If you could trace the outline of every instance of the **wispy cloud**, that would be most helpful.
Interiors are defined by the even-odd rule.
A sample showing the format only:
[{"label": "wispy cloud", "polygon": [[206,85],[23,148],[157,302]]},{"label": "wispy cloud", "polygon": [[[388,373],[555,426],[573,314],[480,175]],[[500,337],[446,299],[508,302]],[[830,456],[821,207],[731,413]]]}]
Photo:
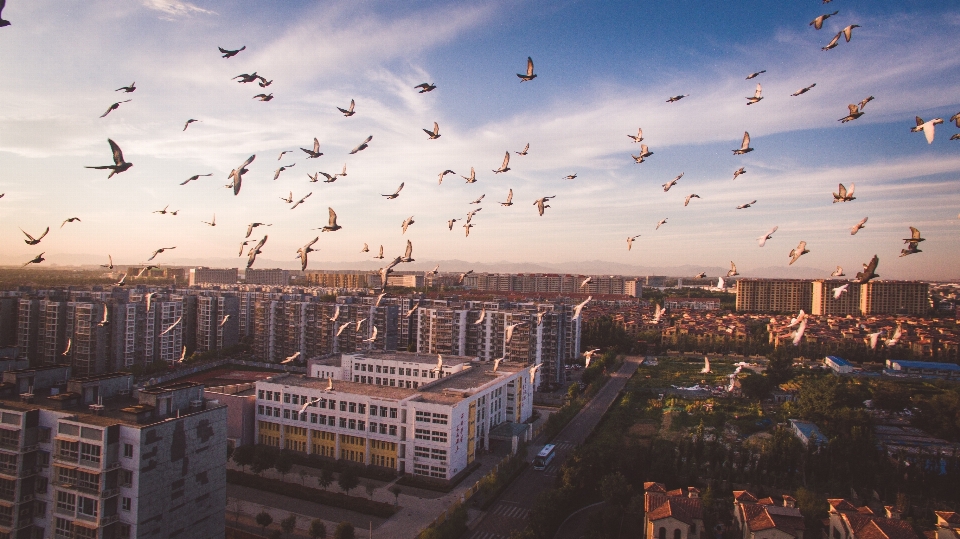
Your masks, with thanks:
[{"label": "wispy cloud", "polygon": [[150,9],[158,11],[172,17],[180,17],[189,16],[195,14],[215,14],[215,12],[201,8],[191,3],[179,0],[142,0],[144,6]]}]

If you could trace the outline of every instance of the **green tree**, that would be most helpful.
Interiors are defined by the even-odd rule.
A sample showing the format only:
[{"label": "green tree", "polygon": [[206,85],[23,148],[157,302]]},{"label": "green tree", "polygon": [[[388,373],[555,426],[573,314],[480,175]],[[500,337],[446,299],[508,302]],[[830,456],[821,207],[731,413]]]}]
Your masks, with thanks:
[{"label": "green tree", "polygon": [[356,472],[350,467],[346,467],[339,475],[337,481],[338,487],[346,493],[355,488],[359,485],[359,479]]},{"label": "green tree", "polygon": [[755,373],[751,373],[740,381],[741,390],[744,395],[749,398],[759,400],[764,398],[770,393],[771,387],[770,381],[766,376]]},{"label": "green tree", "polygon": [[265,534],[265,529],[273,523],[273,518],[267,511],[262,511],[256,515],[255,520],[258,525],[262,528],[262,534]]},{"label": "green tree", "polygon": [[353,524],[347,521],[343,521],[338,524],[335,530],[333,535],[334,539],[355,539],[355,530]]},{"label": "green tree", "polygon": [[274,467],[281,475],[281,480],[284,480],[286,474],[291,471],[293,464],[292,460],[286,451],[281,451],[277,456],[274,462]]},{"label": "green tree", "polygon": [[800,487],[794,494],[798,508],[803,516],[808,529],[816,529],[820,526],[823,519],[827,517],[828,511],[828,505],[825,497],[813,491]]},{"label": "green tree", "polygon": [[252,465],[252,471],[258,475],[263,471],[274,467],[276,459],[276,453],[274,448],[260,444],[256,449]]},{"label": "green tree", "polygon": [[615,507],[620,511],[630,503],[632,492],[632,488],[625,477],[619,472],[606,475],[600,480],[600,490],[604,500],[609,506]]},{"label": "green tree", "polygon": [[313,539],[326,539],[327,533],[325,524],[322,520],[318,519],[314,519],[311,523],[308,532],[309,536]]},{"label": "green tree", "polygon": [[334,477],[332,471],[328,467],[324,466],[324,467],[320,469],[320,473],[318,477],[318,485],[325,491],[333,482]]},{"label": "green tree", "polygon": [[395,497],[395,507],[399,506],[398,505],[398,500],[399,496],[402,492],[402,490],[399,485],[395,484],[388,489],[390,493],[392,493]]},{"label": "green tree", "polygon": [[245,467],[252,464],[254,460],[255,450],[254,445],[242,445],[234,449],[232,459],[237,465],[241,466],[241,470],[245,472]]},{"label": "green tree", "polygon": [[366,482],[365,481],[364,486],[365,491],[370,499],[371,500],[372,500],[374,492],[376,491],[376,485],[371,482]]},{"label": "green tree", "polygon": [[289,536],[293,533],[296,527],[297,517],[295,514],[291,513],[287,517],[280,521],[280,527],[283,532],[284,533]]}]

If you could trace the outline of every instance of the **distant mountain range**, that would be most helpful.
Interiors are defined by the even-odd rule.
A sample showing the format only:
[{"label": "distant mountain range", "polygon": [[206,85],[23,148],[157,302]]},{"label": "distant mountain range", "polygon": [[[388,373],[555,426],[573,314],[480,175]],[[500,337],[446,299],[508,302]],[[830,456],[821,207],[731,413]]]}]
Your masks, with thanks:
[{"label": "distant mountain range", "polygon": [[[726,275],[728,267],[706,267],[686,265],[674,266],[642,266],[597,260],[557,263],[526,263],[505,261],[493,262],[473,262],[451,259],[447,260],[423,260],[401,265],[396,269],[400,272],[428,271],[439,265],[441,272],[463,272],[471,269],[478,273],[563,273],[593,275],[653,276],[652,275],[690,278],[703,271],[710,279]],[[828,278],[833,268],[821,268],[778,266],[768,266],[759,268],[741,269],[741,277],[790,278],[801,278],[805,279]],[[238,267],[243,270],[247,258],[223,258],[195,259],[168,257],[163,262],[163,266],[179,266]],[[374,272],[383,265],[384,261],[371,259],[347,262],[312,261],[309,270],[361,270]],[[97,268],[102,261],[86,254],[71,254],[51,253],[48,258],[58,260],[58,264],[43,264],[46,267],[82,266]],[[280,261],[258,256],[255,268],[278,268],[299,271],[300,265],[297,259]],[[916,277],[885,274],[881,265],[880,274],[886,279],[908,279]],[[850,268],[847,274],[852,277],[859,268]],[[949,275],[937,275],[937,279],[948,280]]]}]

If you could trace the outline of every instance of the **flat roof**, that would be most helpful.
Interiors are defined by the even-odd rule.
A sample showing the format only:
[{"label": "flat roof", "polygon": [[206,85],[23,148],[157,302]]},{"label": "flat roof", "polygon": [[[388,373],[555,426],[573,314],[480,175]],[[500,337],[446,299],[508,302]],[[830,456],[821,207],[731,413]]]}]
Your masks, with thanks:
[{"label": "flat roof", "polygon": [[898,365],[902,368],[914,368],[938,370],[960,371],[960,365],[949,363],[922,361],[890,360],[890,365]]},{"label": "flat roof", "polygon": [[[434,365],[437,363],[437,355],[433,354],[424,354],[405,352],[397,352],[367,351],[366,352],[346,353],[342,355],[352,355],[359,359],[382,360],[415,363],[420,363]],[[476,356],[467,356],[447,355],[441,354],[444,365],[454,365],[458,364],[469,363],[476,359]]]},{"label": "flat roof", "polygon": [[853,366],[850,362],[844,359],[837,356],[827,356],[828,360],[829,359],[838,365],[843,366]]},{"label": "flat roof", "polygon": [[[334,380],[332,391],[350,393],[384,399],[401,400],[417,394],[421,390],[361,383],[343,380]],[[264,382],[295,387],[300,387],[319,390],[325,390],[329,383],[328,379],[309,377],[303,374],[283,374],[260,380]]]}]

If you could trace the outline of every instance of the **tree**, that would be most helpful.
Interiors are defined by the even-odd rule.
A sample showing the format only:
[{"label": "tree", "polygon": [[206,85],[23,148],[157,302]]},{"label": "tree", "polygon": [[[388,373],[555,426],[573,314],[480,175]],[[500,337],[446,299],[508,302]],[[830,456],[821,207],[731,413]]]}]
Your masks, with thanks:
[{"label": "tree", "polygon": [[262,511],[256,515],[255,520],[257,524],[262,528],[262,534],[265,534],[265,529],[273,523],[273,518],[267,511]]},{"label": "tree", "polygon": [[296,527],[297,517],[295,514],[291,513],[287,517],[280,521],[280,527],[283,532],[288,536],[293,533]]},{"label": "tree", "polygon": [[318,519],[314,519],[311,523],[308,532],[309,536],[313,539],[326,539],[327,535],[325,524],[322,520]]},{"label": "tree", "polygon": [[306,470],[302,467],[298,470],[298,475],[300,476],[302,485],[305,485],[305,477],[307,474]]},{"label": "tree", "polygon": [[617,472],[605,476],[601,479],[600,486],[601,494],[608,505],[620,509],[624,508],[630,501],[632,493],[632,487],[621,473]]},{"label": "tree", "polygon": [[823,519],[827,517],[828,513],[828,505],[825,497],[813,491],[801,487],[795,493],[797,507],[804,517],[808,529],[815,529],[815,526],[819,526]]},{"label": "tree", "polygon": [[237,465],[241,466],[241,470],[245,472],[245,467],[252,464],[254,460],[255,450],[254,445],[243,445],[236,448],[233,452],[232,459]]},{"label": "tree", "polygon": [[395,497],[395,507],[399,506],[398,505],[398,500],[400,493],[401,495],[402,490],[399,485],[395,484],[388,489],[390,493],[392,493]]},{"label": "tree", "polygon": [[355,539],[355,530],[353,525],[350,522],[344,521],[337,525],[334,534],[334,539]]},{"label": "tree", "polygon": [[364,487],[365,490],[369,498],[372,500],[373,496],[374,493],[376,489],[376,485],[371,482],[365,482]]},{"label": "tree", "polygon": [[277,456],[274,462],[274,467],[281,475],[281,479],[283,482],[285,475],[291,471],[293,463],[288,453],[282,450]]},{"label": "tree", "polygon": [[321,488],[325,490],[332,484],[333,480],[333,473],[328,467],[324,467],[320,469],[320,474],[318,478],[318,483]]},{"label": "tree", "polygon": [[768,395],[771,389],[771,384],[769,379],[762,374],[752,373],[740,381],[741,389],[742,393],[749,398],[758,400],[762,399]]},{"label": "tree", "polygon": [[273,448],[268,446],[261,445],[256,448],[251,470],[258,475],[263,471],[274,467],[276,460],[276,454]]},{"label": "tree", "polygon": [[280,530],[273,530],[269,536],[269,539],[283,539],[283,532]]},{"label": "tree", "polygon": [[337,481],[338,487],[346,493],[355,488],[359,485],[359,479],[356,472],[350,467],[346,467],[339,475]]}]

